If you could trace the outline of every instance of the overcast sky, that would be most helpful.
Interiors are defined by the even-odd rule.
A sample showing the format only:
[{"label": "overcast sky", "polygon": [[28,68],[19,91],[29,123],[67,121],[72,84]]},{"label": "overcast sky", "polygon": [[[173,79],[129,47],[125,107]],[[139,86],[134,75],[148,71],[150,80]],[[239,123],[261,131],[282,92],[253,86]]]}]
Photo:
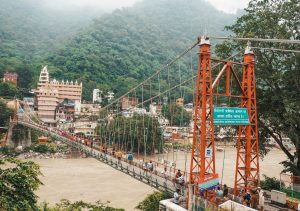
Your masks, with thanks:
[{"label": "overcast sky", "polygon": [[[48,1],[51,5],[64,7],[69,5],[82,6],[90,6],[97,7],[101,8],[105,10],[111,10],[117,8],[132,6],[136,1],[142,1],[140,0],[50,0],[52,1]],[[237,9],[242,9],[246,7],[249,0],[205,0],[207,1],[214,5],[217,9],[224,11],[228,13],[235,13]],[[61,3],[63,2],[64,4]]]}]

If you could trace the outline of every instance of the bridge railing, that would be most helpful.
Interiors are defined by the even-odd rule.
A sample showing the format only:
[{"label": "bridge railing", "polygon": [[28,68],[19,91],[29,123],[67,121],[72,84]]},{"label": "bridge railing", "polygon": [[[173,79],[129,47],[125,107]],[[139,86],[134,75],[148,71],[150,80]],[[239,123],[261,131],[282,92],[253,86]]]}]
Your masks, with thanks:
[{"label": "bridge railing", "polygon": [[[14,123],[20,124],[38,130],[63,142],[72,147],[76,148],[82,152],[98,160],[111,166],[116,169],[125,173],[157,189],[172,193],[178,188],[177,184],[169,178],[164,178],[157,170],[152,172],[146,171],[141,167],[140,163],[136,162],[132,162],[132,164],[128,163],[127,159],[123,159],[119,160],[111,155],[103,153],[97,150],[91,148],[83,144],[78,141],[70,140],[69,138],[56,133],[56,131],[50,129],[44,126],[39,125],[33,122],[28,122],[20,120]],[[183,192],[185,187],[182,187]]]}]

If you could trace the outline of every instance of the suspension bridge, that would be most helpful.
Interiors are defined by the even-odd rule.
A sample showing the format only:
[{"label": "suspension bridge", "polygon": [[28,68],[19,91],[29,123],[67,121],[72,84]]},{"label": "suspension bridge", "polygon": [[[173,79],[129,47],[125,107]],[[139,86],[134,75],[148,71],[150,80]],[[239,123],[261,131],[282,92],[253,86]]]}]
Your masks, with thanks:
[{"label": "suspension bridge", "polygon": [[[34,129],[63,142],[145,183],[158,189],[173,193],[178,187],[186,198],[184,207],[195,208],[205,200],[205,206],[216,207],[215,189],[220,185],[219,176],[215,166],[215,138],[216,132],[215,125],[233,125],[237,127],[237,149],[234,186],[230,195],[233,200],[243,191],[255,189],[259,186],[259,152],[258,125],[256,99],[255,61],[253,49],[299,53],[300,51],[293,50],[251,47],[249,42],[244,51],[238,52],[226,59],[217,59],[212,57],[210,39],[202,35],[195,43],[147,78],[124,94],[101,109],[100,119],[104,120],[100,127],[101,146],[108,146],[113,144],[119,150],[135,152],[138,158],[131,161],[125,158],[119,159],[112,155],[87,144],[82,143],[81,139],[70,133],[47,127],[29,110],[23,107],[23,113],[18,113],[20,104],[16,103],[16,107],[10,127],[18,124]],[[172,105],[177,98],[188,99],[193,103],[193,122],[190,164],[189,169],[181,172],[185,179],[185,183],[180,185],[176,179],[178,170],[175,166],[168,166],[163,163],[153,163],[153,170],[145,169],[140,159],[143,150],[145,162],[147,159],[147,154],[162,150],[163,140],[161,131],[162,127],[157,123],[167,114],[163,110],[154,114],[146,111],[151,103],[171,108],[169,125],[172,125],[175,120],[174,113],[172,113]],[[300,44],[298,40],[263,39],[253,38],[209,37],[213,39],[220,39],[241,41],[285,43]],[[130,105],[128,109],[134,118],[135,112],[139,114],[142,120],[141,122],[133,118],[127,121],[119,105],[122,98],[137,99],[135,105]],[[246,111],[246,121],[226,122],[226,118],[231,119],[234,111],[241,112]],[[228,113],[221,114],[225,123],[216,123],[216,108],[231,109]],[[186,126],[183,120],[183,108],[178,122],[179,127]],[[196,46],[200,46],[198,56],[194,56]],[[164,167],[168,168],[169,176],[163,173]]]}]

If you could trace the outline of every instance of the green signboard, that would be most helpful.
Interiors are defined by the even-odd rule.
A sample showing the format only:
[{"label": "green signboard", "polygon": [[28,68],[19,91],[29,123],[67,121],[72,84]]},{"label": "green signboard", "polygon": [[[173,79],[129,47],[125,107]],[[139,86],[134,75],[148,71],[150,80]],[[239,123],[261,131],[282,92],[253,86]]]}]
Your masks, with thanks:
[{"label": "green signboard", "polygon": [[214,107],[213,114],[214,120],[214,124],[217,125],[248,125],[249,123],[249,118],[247,108],[226,107]]}]

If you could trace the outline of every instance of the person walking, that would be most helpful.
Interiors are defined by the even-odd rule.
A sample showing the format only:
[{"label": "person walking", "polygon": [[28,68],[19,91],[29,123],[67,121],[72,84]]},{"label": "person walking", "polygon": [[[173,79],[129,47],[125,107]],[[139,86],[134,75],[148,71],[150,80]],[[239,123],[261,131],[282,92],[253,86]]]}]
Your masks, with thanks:
[{"label": "person walking", "polygon": [[174,182],[178,184],[180,182],[178,181],[179,179],[182,175],[180,170],[178,168],[178,172],[177,170],[175,177]]},{"label": "person walking", "polygon": [[127,157],[129,164],[131,165],[133,161],[133,155],[129,150]]},{"label": "person walking", "polygon": [[150,161],[147,165],[149,172],[152,172],[154,168],[152,161],[150,159]]},{"label": "person walking", "polygon": [[173,203],[177,204],[178,205],[179,205],[180,199],[180,189],[176,189],[175,193],[174,191],[174,196]]},{"label": "person walking", "polygon": [[243,197],[244,203],[243,204],[249,207],[250,207],[251,201],[251,195],[249,191],[248,189]]},{"label": "person walking", "polygon": [[228,195],[229,191],[227,186],[228,185],[224,184],[223,189],[223,197],[225,201],[228,200]]},{"label": "person walking", "polygon": [[251,190],[251,208],[258,210],[256,209],[258,209],[259,201],[259,195],[258,190],[254,189],[255,190]]},{"label": "person walking", "polygon": [[169,175],[169,171],[168,173],[167,167],[164,167],[164,169],[161,173],[165,179],[168,179]]},{"label": "person walking", "polygon": [[264,197],[264,191],[260,188],[262,187],[258,187],[257,189],[258,195],[258,207],[260,211],[264,211],[265,198]]},{"label": "person walking", "polygon": [[223,200],[223,191],[219,185],[216,192],[216,200],[217,204],[220,204]]},{"label": "person walking", "polygon": [[118,160],[118,164],[121,164],[122,152],[123,151],[119,150],[116,152],[116,156]]}]

